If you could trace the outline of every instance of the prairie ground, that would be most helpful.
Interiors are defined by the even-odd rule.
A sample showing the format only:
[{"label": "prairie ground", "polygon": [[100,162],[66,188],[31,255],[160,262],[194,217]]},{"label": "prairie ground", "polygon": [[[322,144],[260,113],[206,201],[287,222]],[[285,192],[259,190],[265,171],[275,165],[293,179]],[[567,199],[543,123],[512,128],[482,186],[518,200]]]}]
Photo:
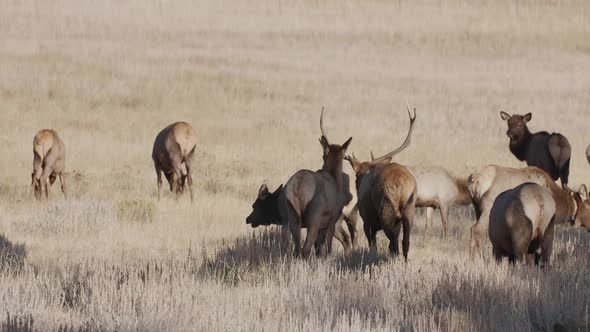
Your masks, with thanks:
[{"label": "prairie ground", "polygon": [[[450,238],[442,239],[438,216],[433,227],[425,231],[422,213],[415,219],[408,265],[388,256],[384,237],[380,238],[380,252],[370,253],[363,238],[359,249],[347,258],[340,249],[331,257],[301,261],[279,252],[277,229],[250,229],[244,221],[263,181],[274,189],[298,169],[319,169],[321,162],[318,119],[322,104],[326,107],[325,122],[331,140],[341,143],[352,135],[351,153],[367,160],[370,148],[380,155],[400,145],[408,126],[404,98],[417,108],[418,116],[411,147],[395,158],[407,165],[440,165],[462,178],[483,165],[523,166],[508,151],[505,125],[498,112],[533,113],[530,129],[560,132],[569,137],[573,150],[571,181],[575,186],[590,182],[590,169],[583,154],[590,138],[590,2],[582,0],[414,1],[306,0],[98,1],[50,1],[3,1],[0,12],[0,228],[0,271],[0,313],[8,313],[3,329],[61,330],[322,330],[501,331],[552,330],[558,323],[567,330],[588,330],[590,322],[590,236],[580,230],[559,227],[551,271],[494,263],[488,245],[484,261],[468,260],[469,228],[475,217],[470,209],[452,209]],[[194,204],[185,196],[177,203],[168,191],[158,204],[151,149],[156,133],[178,119],[192,123],[198,135]],[[69,198],[67,203],[55,185],[49,203],[36,203],[29,195],[33,135],[41,128],[55,128],[66,143]]]}]

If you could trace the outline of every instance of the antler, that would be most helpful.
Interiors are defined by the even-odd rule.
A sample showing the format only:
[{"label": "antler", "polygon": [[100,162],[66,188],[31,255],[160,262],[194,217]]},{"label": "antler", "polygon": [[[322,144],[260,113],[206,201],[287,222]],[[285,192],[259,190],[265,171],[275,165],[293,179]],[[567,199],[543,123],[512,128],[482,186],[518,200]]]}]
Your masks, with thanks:
[{"label": "antler", "polygon": [[323,118],[324,110],[324,106],[322,106],[321,114],[320,119],[320,126],[322,137],[324,137],[326,141],[327,142],[328,142],[328,138],[323,125]]},{"label": "antler", "polygon": [[391,158],[405,149],[410,145],[411,141],[411,137],[413,130],[413,126],[416,119],[416,108],[414,108],[414,112],[413,116],[412,116],[409,104],[405,98],[406,107],[407,105],[407,110],[410,121],[410,127],[406,138],[400,147],[393,151],[383,156],[378,158],[374,158],[371,150],[372,160],[374,162],[380,162]]}]

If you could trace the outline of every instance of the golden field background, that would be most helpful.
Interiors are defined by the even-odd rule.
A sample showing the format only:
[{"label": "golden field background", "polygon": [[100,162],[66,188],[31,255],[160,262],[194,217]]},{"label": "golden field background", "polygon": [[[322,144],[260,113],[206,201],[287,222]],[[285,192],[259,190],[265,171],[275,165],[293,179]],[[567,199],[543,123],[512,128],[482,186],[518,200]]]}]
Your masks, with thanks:
[{"label": "golden field background", "polygon": [[[411,147],[396,158],[398,162],[415,165],[441,165],[462,178],[483,165],[522,166],[508,151],[505,124],[497,113],[534,113],[530,129],[562,132],[573,145],[571,184],[590,183],[590,168],[583,154],[590,140],[590,4],[586,1],[385,1],[381,0],[301,1],[270,0],[200,1],[64,1],[4,1],[0,9],[0,232],[27,253],[22,265],[18,254],[0,275],[0,312],[34,321],[32,327],[42,331],[67,327],[94,330],[419,330],[551,330],[556,323],[570,329],[587,329],[590,323],[590,237],[578,230],[560,229],[555,245],[554,266],[548,273],[521,266],[495,265],[488,249],[485,262],[468,262],[468,231],[474,217],[470,210],[454,209],[450,239],[442,239],[438,216],[433,229],[425,231],[423,215],[416,217],[408,265],[388,258],[384,242],[380,254],[368,253],[363,237],[360,249],[348,258],[338,251],[330,258],[301,261],[277,253],[276,230],[253,230],[244,223],[261,182],[266,181],[273,190],[299,168],[317,169],[321,164],[318,117],[322,105],[326,106],[326,127],[332,141],[341,142],[353,135],[351,152],[366,159],[372,147],[379,155],[401,144],[408,124],[403,98],[417,108],[418,118]],[[160,129],[178,119],[192,123],[198,135],[194,204],[185,196],[177,203],[168,191],[161,203],[156,203],[156,179],[151,156],[153,140]],[[33,202],[29,195],[33,135],[41,128],[56,128],[66,145],[70,200],[65,203],[57,185],[48,204]]]}]

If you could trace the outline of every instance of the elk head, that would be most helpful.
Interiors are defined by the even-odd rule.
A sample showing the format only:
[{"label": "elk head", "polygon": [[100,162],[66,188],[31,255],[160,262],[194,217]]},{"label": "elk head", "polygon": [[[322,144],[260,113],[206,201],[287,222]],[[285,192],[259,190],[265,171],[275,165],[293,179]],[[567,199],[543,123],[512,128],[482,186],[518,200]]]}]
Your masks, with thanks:
[{"label": "elk head", "polygon": [[358,191],[358,189],[362,180],[364,176],[370,172],[371,168],[375,166],[389,164],[394,156],[401,152],[409,146],[411,142],[411,138],[416,118],[416,110],[414,107],[413,116],[409,105],[406,99],[407,110],[410,121],[410,126],[406,137],[404,141],[401,146],[394,150],[378,158],[374,158],[372,151],[371,152],[371,162],[360,162],[352,153],[352,156],[348,156],[345,158],[351,165],[356,175],[356,187]]},{"label": "elk head", "polygon": [[265,183],[259,189],[258,197],[252,206],[253,211],[251,213],[246,219],[246,224],[249,224],[253,228],[263,225],[281,224],[278,199],[283,188],[282,183],[275,192],[271,193]]},{"label": "elk head", "polygon": [[506,135],[510,138],[510,142],[516,142],[520,140],[524,136],[528,133],[527,123],[531,120],[533,114],[529,113],[523,115],[515,114],[511,116],[507,112],[500,112],[501,118],[507,122],[508,128]]},{"label": "elk head", "polygon": [[569,222],[574,226],[580,226],[584,228],[590,233],[590,202],[586,185],[581,185],[577,193],[575,191],[571,193],[575,201],[577,207],[575,215]]},{"label": "elk head", "polygon": [[350,144],[353,137],[350,137],[343,145],[331,144],[329,143],[327,135],[323,125],[323,120],[324,108],[322,107],[320,119],[320,127],[322,136],[319,140],[321,145],[323,149],[323,165],[322,170],[330,172],[341,172],[342,168],[343,159]]}]

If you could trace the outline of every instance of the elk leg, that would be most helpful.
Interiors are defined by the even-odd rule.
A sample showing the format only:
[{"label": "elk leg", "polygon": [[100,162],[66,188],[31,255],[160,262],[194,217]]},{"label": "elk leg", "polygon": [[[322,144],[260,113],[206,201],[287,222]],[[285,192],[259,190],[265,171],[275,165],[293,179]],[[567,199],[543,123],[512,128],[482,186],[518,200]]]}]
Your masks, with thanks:
[{"label": "elk leg", "polygon": [[157,192],[158,201],[160,201],[162,188],[162,170],[159,165],[159,163],[154,160],[155,172],[156,170],[157,178],[157,182],[158,194]]},{"label": "elk leg", "polygon": [[51,166],[47,165],[46,166],[43,171],[43,173],[40,180],[41,184],[42,194],[44,191],[45,195],[45,199],[49,199],[49,192],[50,186],[49,179],[50,175],[52,172],[52,170]]},{"label": "elk leg", "polygon": [[291,232],[293,240],[294,250],[294,256],[298,257],[301,253],[301,220],[299,216],[290,204],[286,202],[287,206],[287,223],[288,227]]},{"label": "elk leg", "polygon": [[425,231],[429,229],[429,227],[432,223],[432,221],[434,213],[434,208],[430,207],[427,207],[426,210],[426,216]]},{"label": "elk leg", "polygon": [[182,186],[181,181],[182,174],[180,168],[178,167],[174,167],[173,172],[173,192],[174,190],[176,197],[177,201],[180,195]]},{"label": "elk leg", "polygon": [[327,236],[327,230],[320,230],[314,244],[315,252],[316,256],[319,256],[326,255],[326,248],[327,250],[325,243]]},{"label": "elk leg", "polygon": [[335,229],[334,236],[342,245],[346,254],[350,253],[352,246],[351,236],[344,230],[343,222],[344,218],[344,214],[343,216],[342,214],[335,226]]},{"label": "elk leg", "polygon": [[289,240],[290,230],[289,232],[289,227],[287,224],[283,224],[281,227],[281,253],[284,254],[288,252]]},{"label": "elk leg", "polygon": [[42,175],[43,170],[42,165],[42,160],[35,152],[34,157],[32,179],[31,188],[32,192],[35,196],[37,199],[41,198],[42,194],[42,188],[40,183],[40,179]]},{"label": "elk leg", "polygon": [[402,248],[405,262],[407,263],[410,244],[410,239],[412,224],[412,220],[407,216],[403,216],[402,220],[403,230]]},{"label": "elk leg", "polygon": [[309,257],[311,253],[312,247],[318,237],[319,231],[319,227],[317,222],[306,223],[309,225],[308,228],[306,238],[304,242],[302,250],[302,254],[303,258],[307,258]]},{"label": "elk leg", "polygon": [[493,251],[493,255],[497,263],[501,263],[503,258],[507,256],[506,255],[504,251],[499,247],[495,246],[493,246],[492,251]]},{"label": "elk leg", "polygon": [[441,222],[442,220],[443,230],[443,237],[446,238],[447,238],[448,234],[448,221],[449,209],[447,204],[441,204],[440,206]]},{"label": "elk leg", "polygon": [[366,222],[364,222],[364,226],[363,226],[365,234],[366,237],[369,244],[370,249],[374,251],[377,249],[376,240],[376,235],[377,231]]},{"label": "elk leg", "polygon": [[349,231],[352,244],[352,249],[356,249],[358,246],[358,232],[357,227],[358,219],[359,215],[358,206],[355,204],[353,208],[348,214],[349,215],[344,215],[344,219],[346,223],[347,227]]},{"label": "elk leg", "polygon": [[397,222],[394,226],[390,227],[384,228],[384,232],[385,234],[388,238],[390,242],[389,245],[389,250],[391,254],[395,257],[397,257],[399,253],[399,245],[398,241],[399,237],[399,234],[401,230],[401,223]]},{"label": "elk leg", "polygon": [[61,190],[64,195],[64,199],[67,200],[68,196],[67,198],[66,187],[65,178],[63,173],[61,173],[60,172],[59,177],[61,188]]},{"label": "elk leg", "polygon": [[194,147],[185,159],[185,165],[187,172],[187,176],[188,184],[191,200],[192,203],[194,200],[192,185],[193,185],[192,172],[192,165],[194,153],[196,147]]},{"label": "elk leg", "polygon": [[550,222],[550,223],[545,231],[541,240],[541,254],[538,258],[536,264],[540,264],[542,269],[545,269],[549,267],[551,257],[553,248],[555,215]]}]

